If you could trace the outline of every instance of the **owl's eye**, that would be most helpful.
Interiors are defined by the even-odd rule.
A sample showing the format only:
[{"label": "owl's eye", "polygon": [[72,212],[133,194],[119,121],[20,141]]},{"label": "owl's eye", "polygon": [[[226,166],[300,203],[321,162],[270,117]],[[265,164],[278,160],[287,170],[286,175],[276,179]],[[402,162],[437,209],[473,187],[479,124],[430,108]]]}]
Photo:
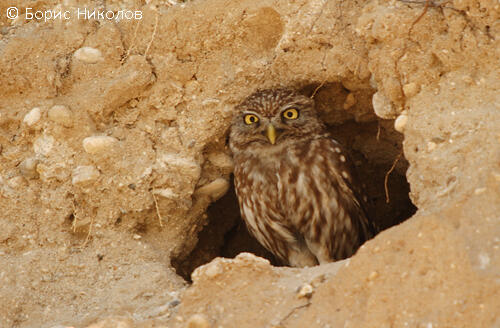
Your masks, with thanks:
[{"label": "owl's eye", "polygon": [[299,113],[297,109],[295,108],[290,108],[286,110],[282,113],[282,116],[286,119],[293,120],[298,118],[299,117]]},{"label": "owl's eye", "polygon": [[244,116],[244,120],[245,124],[249,125],[257,123],[259,120],[259,119],[256,115],[252,114],[248,114]]}]

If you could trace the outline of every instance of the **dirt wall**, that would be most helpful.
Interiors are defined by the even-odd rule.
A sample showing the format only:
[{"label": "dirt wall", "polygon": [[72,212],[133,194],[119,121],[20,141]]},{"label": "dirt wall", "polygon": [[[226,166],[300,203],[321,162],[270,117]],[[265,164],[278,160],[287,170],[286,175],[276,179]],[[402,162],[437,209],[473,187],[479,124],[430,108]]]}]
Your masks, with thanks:
[{"label": "dirt wall", "polygon": [[[499,9],[497,1],[456,0],[447,2],[361,1],[223,1],[65,1],[17,1],[0,4],[0,298],[1,327],[84,327],[103,320],[91,327],[234,326],[462,327],[495,327],[499,325],[500,212]],[[306,91],[317,90],[318,111],[337,137],[350,147],[371,188],[385,227],[401,222],[412,212],[407,195],[419,210],[410,219],[379,234],[347,262],[307,269],[276,268],[261,259],[246,254],[233,260],[218,259],[195,271],[191,287],[175,271],[172,262],[190,258],[207,223],[224,235],[233,228],[211,218],[207,208],[230,190],[232,161],[225,143],[233,106],[256,89],[285,85]],[[90,19],[76,14],[83,9],[100,12],[139,11],[141,19]],[[30,19],[28,7],[33,11],[68,11],[70,19]],[[389,187],[389,205],[385,205],[384,178],[398,157]],[[200,249],[202,263],[223,252],[210,250]],[[12,21],[5,14],[10,6],[18,7],[20,16]],[[217,220],[237,220],[223,211]]]}]

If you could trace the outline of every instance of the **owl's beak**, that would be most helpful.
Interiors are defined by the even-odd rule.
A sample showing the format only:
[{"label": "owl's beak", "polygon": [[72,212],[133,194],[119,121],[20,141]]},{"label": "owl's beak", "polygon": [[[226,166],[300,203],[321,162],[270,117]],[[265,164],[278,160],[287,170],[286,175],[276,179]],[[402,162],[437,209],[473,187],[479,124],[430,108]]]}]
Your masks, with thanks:
[{"label": "owl's beak", "polygon": [[276,131],[275,127],[271,124],[270,123],[267,127],[266,134],[267,138],[269,139],[270,143],[274,145],[276,141]]}]

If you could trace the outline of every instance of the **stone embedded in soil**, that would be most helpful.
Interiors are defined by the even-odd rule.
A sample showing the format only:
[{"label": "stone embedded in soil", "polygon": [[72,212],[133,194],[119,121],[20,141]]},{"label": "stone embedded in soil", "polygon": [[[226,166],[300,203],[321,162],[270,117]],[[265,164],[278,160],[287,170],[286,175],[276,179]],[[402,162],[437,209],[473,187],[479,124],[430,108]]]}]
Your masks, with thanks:
[{"label": "stone embedded in soil", "polygon": [[[495,11],[481,0],[453,1],[456,10],[430,8],[414,25],[424,6],[384,1],[211,1],[190,1],[184,6],[167,7],[177,1],[155,1],[159,11],[149,11],[147,1],[133,1],[145,15],[142,21],[100,21],[34,22],[4,31],[0,61],[0,147],[4,148],[0,159],[0,255],[0,326],[49,327],[63,322],[81,328],[102,316],[120,313],[153,326],[175,327],[175,316],[182,316],[181,328],[193,314],[204,314],[214,327],[271,327],[271,322],[288,327],[448,326],[493,327],[498,323],[498,271],[500,266],[498,228],[500,168],[498,164],[498,88]],[[279,85],[301,88],[307,84],[319,85],[323,81],[339,85],[339,94],[317,102],[336,110],[322,112],[331,127],[370,111],[372,99],[378,115],[395,120],[403,107],[412,111],[404,131],[404,154],[409,166],[406,175],[411,186],[411,197],[421,212],[436,212],[436,220],[422,222],[418,215],[375,236],[339,271],[339,276],[314,285],[310,275],[326,265],[302,269],[266,266],[248,257],[237,257],[230,265],[223,261],[212,267],[188,288],[170,266],[172,257],[195,247],[209,201],[207,196],[192,200],[195,206],[178,209],[197,187],[228,175],[232,165],[209,154],[223,152],[234,106],[257,88]],[[377,133],[377,118],[364,125],[348,122],[357,138],[352,150],[378,163],[376,170],[386,171],[401,146],[402,136],[393,131],[392,122],[383,123],[379,140],[365,140],[364,135]],[[88,155],[82,147],[82,139],[94,135],[111,135],[119,138],[111,163],[98,162],[102,155]],[[104,172],[92,184],[92,193],[72,185],[74,167],[93,164]],[[66,104],[72,110],[75,129],[64,128],[51,120],[47,112],[53,104]],[[30,156],[39,160],[40,180],[27,180],[18,164]],[[72,55],[83,45],[91,45],[103,51],[94,64],[79,53]],[[315,288],[310,306],[302,307],[309,300],[297,297],[297,288],[308,282]],[[170,301],[172,290],[183,303],[158,315],[147,314]],[[357,104],[343,112],[342,84],[356,95]],[[38,105],[40,118],[23,122],[24,115]],[[391,174],[388,186],[392,199],[407,196],[391,187],[395,174]],[[156,196],[156,205],[147,190],[178,198],[174,201]],[[451,182],[456,186],[444,197],[437,194]],[[102,0],[88,0],[89,7],[102,8]],[[55,1],[37,1],[41,11]],[[137,242],[131,237],[137,228],[142,238]],[[437,145],[429,157],[427,141]],[[383,198],[383,186],[371,196]],[[162,153],[172,153],[167,162],[161,160]],[[138,186],[135,192],[125,187],[133,182]],[[157,209],[164,224],[161,228],[156,215]],[[71,216],[77,233],[71,235]],[[404,167],[400,161],[397,169],[404,175]],[[380,274],[367,282],[372,272]],[[226,220],[226,212],[215,219]],[[97,328],[117,326],[103,323]],[[107,254],[101,262],[96,255]],[[422,88],[416,92],[411,82]],[[150,173],[140,176],[146,167]]]},{"label": "stone embedded in soil", "polygon": [[310,298],[312,295],[314,291],[314,290],[310,283],[309,285],[308,283],[301,286],[297,294],[297,297],[300,298]]},{"label": "stone embedded in soil", "polygon": [[102,54],[100,50],[92,47],[83,47],[79,49],[73,54],[76,59],[85,63],[93,64],[103,60]]},{"label": "stone embedded in soil", "polygon": [[76,186],[81,186],[89,184],[94,181],[100,176],[100,172],[93,166],[78,166],[73,170],[72,175],[72,184]]},{"label": "stone embedded in soil", "polygon": [[92,154],[102,153],[106,151],[110,151],[118,142],[116,138],[109,136],[92,136],[84,139],[83,142],[83,148],[87,153]]},{"label": "stone embedded in soil", "polygon": [[224,264],[225,260],[221,258],[217,258],[212,261],[195,269],[191,275],[192,281],[195,282],[200,280],[203,278],[214,278],[223,273],[224,271],[223,262]]},{"label": "stone embedded in soil", "polygon": [[186,328],[210,328],[211,326],[208,320],[204,315],[200,314],[195,314],[190,317],[186,323]]},{"label": "stone embedded in soil", "polygon": [[430,152],[432,152],[437,146],[435,142],[430,141],[428,142],[427,143],[427,150]]},{"label": "stone embedded in soil", "polygon": [[343,105],[344,110],[345,110],[349,109],[355,105],[357,101],[354,94],[353,93],[349,93],[346,98]]},{"label": "stone embedded in soil", "polygon": [[23,122],[30,127],[36,124],[41,118],[41,110],[39,107],[35,107],[29,111],[24,117]]},{"label": "stone embedded in soil", "polygon": [[39,156],[48,156],[54,148],[56,142],[54,137],[53,137],[49,135],[41,135],[34,140],[33,145],[33,149],[35,153]]},{"label": "stone embedded in soil", "polygon": [[394,126],[395,130],[401,133],[404,133],[404,130],[406,125],[408,121],[408,116],[406,113],[402,113],[404,114],[399,115],[394,122]]},{"label": "stone embedded in soil", "polygon": [[218,178],[213,181],[199,188],[195,191],[195,195],[203,196],[207,196],[211,198],[212,201],[215,201],[221,197],[226,193],[229,188],[229,183],[226,179],[222,178]]},{"label": "stone embedded in soil", "polygon": [[375,92],[377,93],[373,94],[372,101],[373,108],[376,115],[381,118],[386,119],[394,119],[397,115],[398,114],[394,106],[390,100],[385,95],[380,92]]},{"label": "stone embedded in soil", "polygon": [[180,198],[180,195],[177,193],[171,188],[163,188],[161,189],[155,189],[153,192],[153,194],[158,195],[165,198],[174,200]]},{"label": "stone embedded in soil", "polygon": [[405,84],[403,87],[403,91],[406,97],[411,97],[417,94],[420,90],[419,86],[416,83],[412,82],[411,83]]},{"label": "stone embedded in soil", "polygon": [[49,119],[66,127],[69,127],[73,126],[73,114],[69,108],[67,106],[63,105],[55,105],[49,109],[48,114]]},{"label": "stone embedded in soil", "polygon": [[32,157],[30,157],[25,159],[20,163],[19,168],[21,173],[25,178],[30,179],[34,179],[39,177],[39,175],[37,171],[37,166],[39,162],[36,158]]},{"label": "stone embedded in soil", "polygon": [[195,179],[199,178],[201,174],[201,168],[194,158],[182,156],[178,154],[174,153],[165,153],[158,157],[158,161],[159,165],[163,168],[170,168],[174,167],[184,174],[188,175]]}]

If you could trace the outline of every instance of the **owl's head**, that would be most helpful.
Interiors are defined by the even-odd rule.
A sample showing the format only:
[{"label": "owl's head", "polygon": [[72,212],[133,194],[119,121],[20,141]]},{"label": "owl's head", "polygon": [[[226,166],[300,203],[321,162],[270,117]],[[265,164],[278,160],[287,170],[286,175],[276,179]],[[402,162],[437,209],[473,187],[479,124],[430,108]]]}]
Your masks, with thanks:
[{"label": "owl's head", "polygon": [[238,105],[232,123],[230,135],[230,149],[235,153],[251,148],[256,150],[277,149],[304,140],[312,138],[325,130],[324,126],[317,116],[312,99],[288,89],[269,89],[255,92]]}]

